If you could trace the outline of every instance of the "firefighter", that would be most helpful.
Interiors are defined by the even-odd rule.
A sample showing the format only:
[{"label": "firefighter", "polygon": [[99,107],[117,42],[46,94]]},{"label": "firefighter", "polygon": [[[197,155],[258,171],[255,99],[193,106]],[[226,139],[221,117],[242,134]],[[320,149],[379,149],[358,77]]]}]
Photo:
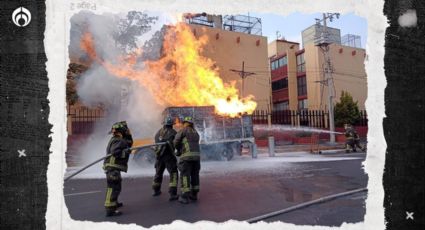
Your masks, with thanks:
[{"label": "firefighter", "polygon": [[133,140],[132,135],[130,129],[129,129],[126,121],[123,121],[119,122],[123,127],[125,131],[124,135],[123,133],[123,137],[129,144],[131,148],[133,144]]},{"label": "firefighter", "polygon": [[172,117],[166,117],[164,121],[164,126],[156,133],[155,138],[155,143],[162,142],[167,142],[167,145],[162,145],[156,148],[156,157],[155,168],[156,172],[154,177],[152,186],[153,192],[152,196],[157,196],[161,194],[161,186],[165,169],[167,169],[170,176],[169,189],[170,198],[168,199],[171,201],[178,199],[177,191],[178,175],[177,164],[177,160],[173,153],[174,153],[174,147],[173,142],[176,132],[173,128],[174,123]]},{"label": "firefighter", "polygon": [[130,131],[127,126],[125,122],[116,122],[112,127],[110,133],[112,133],[112,136],[107,146],[106,150],[106,154],[113,154],[104,160],[103,169],[105,170],[107,182],[107,187],[105,203],[106,215],[108,217],[113,216],[117,216],[123,214],[117,209],[124,205],[118,202],[118,197],[121,191],[121,171],[127,172],[127,166],[130,153],[129,147],[130,148],[132,144],[132,137]]},{"label": "firefighter", "polygon": [[365,151],[365,147],[364,147],[360,145],[360,140],[359,136],[357,132],[351,124],[344,124],[346,141],[345,146],[346,144],[346,153],[348,153],[351,151],[355,152],[357,151],[356,149],[357,147],[361,149],[363,151]]},{"label": "firefighter", "polygon": [[197,195],[199,191],[199,186],[200,156],[199,135],[195,129],[193,122],[192,117],[185,117],[183,120],[183,127],[177,134],[174,140],[174,145],[176,149],[176,154],[179,158],[178,168],[180,172],[181,194],[178,201],[184,204],[189,204],[189,199],[193,201],[197,201]]}]

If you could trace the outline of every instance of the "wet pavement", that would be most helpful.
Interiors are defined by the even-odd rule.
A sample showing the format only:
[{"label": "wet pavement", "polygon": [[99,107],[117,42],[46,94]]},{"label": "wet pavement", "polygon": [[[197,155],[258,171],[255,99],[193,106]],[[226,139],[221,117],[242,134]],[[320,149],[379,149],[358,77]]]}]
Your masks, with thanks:
[{"label": "wet pavement", "polygon": [[[103,206],[106,183],[105,179],[73,179],[65,183],[64,191],[66,204],[72,218],[77,220],[104,221],[112,221],[120,223],[134,223],[146,227],[159,224],[168,224],[175,220],[183,220],[189,222],[195,222],[201,220],[209,220],[217,222],[223,222],[231,219],[238,220],[244,220],[325,196],[355,189],[366,187],[367,183],[367,177],[362,168],[362,163],[366,154],[344,154],[336,152],[332,154],[316,156],[291,153],[277,155],[274,159],[260,154],[258,159],[242,158],[227,162],[203,162],[201,170],[201,189],[198,202],[187,205],[168,201],[167,186],[163,187],[163,194],[158,197],[151,197],[151,176],[123,178],[123,189],[119,200],[125,204],[121,209],[125,215],[106,219]],[[338,226],[345,222],[362,222],[365,211],[364,205],[366,194],[356,194],[349,197],[341,198],[321,204],[315,205],[276,217],[264,220],[268,222],[280,220],[290,223],[301,224],[315,224],[331,226]],[[164,181],[168,182],[168,177],[164,177]],[[153,167],[146,172],[153,172]]]},{"label": "wet pavement", "polygon": [[341,226],[342,223],[355,223],[363,221],[365,213],[365,200],[367,197],[367,192],[361,192],[353,195],[342,197],[326,202],[317,204],[279,215],[265,219],[262,221],[270,222],[279,221],[301,225],[310,225],[333,226]]}]

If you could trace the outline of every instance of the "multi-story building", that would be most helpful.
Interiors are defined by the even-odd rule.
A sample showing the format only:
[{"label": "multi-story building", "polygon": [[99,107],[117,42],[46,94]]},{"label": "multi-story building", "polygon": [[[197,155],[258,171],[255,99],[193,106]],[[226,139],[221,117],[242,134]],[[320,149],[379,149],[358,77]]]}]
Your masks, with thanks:
[{"label": "multi-story building", "polygon": [[[194,17],[186,18],[186,21],[192,29],[196,36],[200,36],[204,35],[208,36],[208,42],[205,46],[202,54],[214,61],[219,70],[220,77],[227,83],[234,81],[242,96],[253,95],[257,104],[257,109],[262,110],[269,110],[271,106],[270,70],[269,66],[267,37],[261,35],[261,19],[240,15],[233,15],[223,17],[215,15],[195,14]],[[254,73],[242,79],[240,71]]]},{"label": "multi-story building", "polygon": [[[272,101],[274,110],[295,110],[299,109],[322,110],[327,109],[328,101],[328,89],[325,83],[324,70],[325,63],[323,52],[320,47],[316,46],[312,43],[305,44],[303,49],[300,49],[299,43],[282,40],[275,40],[269,44],[268,50],[271,69],[272,83]],[[334,43],[329,46],[329,53],[331,61],[332,74],[334,85],[331,86],[335,93],[335,97],[334,104],[338,101],[342,91],[348,91],[358,103],[360,109],[365,109],[364,104],[367,97],[367,83],[364,62],[366,55],[365,49],[346,46],[336,43]]]}]

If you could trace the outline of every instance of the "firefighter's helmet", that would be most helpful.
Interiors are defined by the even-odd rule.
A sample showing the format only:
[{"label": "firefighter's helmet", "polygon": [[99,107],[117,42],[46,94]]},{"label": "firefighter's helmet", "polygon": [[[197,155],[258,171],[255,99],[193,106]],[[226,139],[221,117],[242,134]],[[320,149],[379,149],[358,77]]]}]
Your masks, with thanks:
[{"label": "firefighter's helmet", "polygon": [[117,132],[121,132],[119,133],[124,134],[128,129],[126,121],[119,121],[121,122],[117,122],[112,125],[110,133]]},{"label": "firefighter's helmet", "polygon": [[192,124],[193,124],[193,120],[191,116],[186,116],[185,118],[184,116],[183,123],[186,122]]},{"label": "firefighter's helmet", "polygon": [[174,121],[172,117],[168,116],[166,117],[165,117],[164,121],[164,125],[174,125]]}]

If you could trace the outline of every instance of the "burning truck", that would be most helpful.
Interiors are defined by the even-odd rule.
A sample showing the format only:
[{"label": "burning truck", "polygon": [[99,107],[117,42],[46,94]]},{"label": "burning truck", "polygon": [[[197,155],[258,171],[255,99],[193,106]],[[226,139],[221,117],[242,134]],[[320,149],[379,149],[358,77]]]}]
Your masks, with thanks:
[{"label": "burning truck", "polygon": [[[99,36],[94,36],[89,29],[81,32],[80,49],[85,53],[86,57],[109,74],[119,79],[127,79],[153,97],[152,104],[156,104],[164,108],[163,116],[169,115],[179,121],[182,116],[192,116],[195,126],[201,137],[201,154],[203,159],[225,159],[230,160],[235,155],[242,154],[242,145],[249,147],[254,157],[256,153],[251,116],[246,114],[252,114],[257,105],[253,95],[240,95],[236,81],[225,81],[220,77],[219,68],[212,59],[203,55],[202,52],[209,39],[206,35],[196,36],[188,25],[180,22],[172,26],[167,26],[163,36],[159,36],[162,43],[158,59],[145,58],[149,50],[138,49],[118,56],[112,55],[105,57],[101,56],[105,51],[102,46],[95,43]],[[146,144],[146,140],[133,143],[136,146]],[[135,101],[143,102],[144,98],[136,96]],[[148,153],[135,155],[153,156],[152,151]]]},{"label": "burning truck", "polygon": [[[253,125],[251,115],[243,115],[235,117],[217,114],[214,106],[183,106],[181,107],[168,107],[162,112],[163,117],[172,117],[176,122],[174,128],[177,130],[181,128],[181,121],[184,117],[191,116],[194,122],[194,125],[200,136],[201,160],[230,160],[236,155],[241,155],[243,147],[248,147],[252,155],[255,156],[256,152],[255,140],[253,134]],[[141,161],[143,158],[153,163],[155,157],[153,149],[144,149],[136,153],[134,160]]]}]

